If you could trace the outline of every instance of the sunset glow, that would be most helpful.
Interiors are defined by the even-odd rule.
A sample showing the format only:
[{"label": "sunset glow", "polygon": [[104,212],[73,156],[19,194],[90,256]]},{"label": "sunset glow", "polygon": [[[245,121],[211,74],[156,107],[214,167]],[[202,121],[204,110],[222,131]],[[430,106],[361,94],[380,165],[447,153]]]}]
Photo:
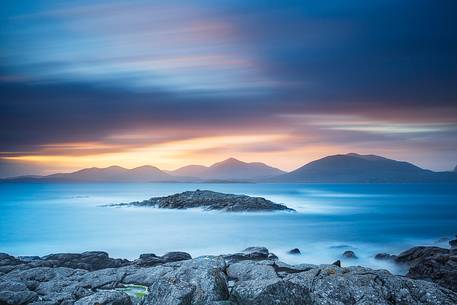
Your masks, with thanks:
[{"label": "sunset glow", "polygon": [[[190,164],[209,165],[229,157],[266,163],[284,170],[292,170],[308,162],[331,154],[351,152],[381,154],[387,157],[413,162],[422,167],[443,171],[452,169],[457,163],[457,129],[456,54],[453,9],[420,1],[414,5],[395,1],[375,1],[362,10],[355,1],[339,2],[329,6],[319,3],[272,3],[236,1],[216,3],[201,1],[182,2],[174,1],[32,1],[21,3],[7,0],[0,16],[2,50],[0,57],[0,177],[72,171],[85,167],[102,167],[117,165],[129,168],[149,164],[166,170]],[[423,29],[424,12],[427,12],[427,30]]]}]

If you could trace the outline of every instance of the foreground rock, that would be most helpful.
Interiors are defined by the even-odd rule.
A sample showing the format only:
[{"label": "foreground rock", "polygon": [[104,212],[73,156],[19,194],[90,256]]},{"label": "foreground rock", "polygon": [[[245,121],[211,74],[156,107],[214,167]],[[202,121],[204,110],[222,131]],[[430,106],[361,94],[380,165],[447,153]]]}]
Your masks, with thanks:
[{"label": "foreground rock", "polygon": [[[337,264],[333,265],[289,265],[269,257],[276,257],[264,247],[251,247],[235,254],[220,256],[208,256],[191,259],[189,255],[183,252],[172,252],[161,257],[153,254],[141,255],[139,259],[133,262],[122,260],[120,266],[94,270],[99,264],[87,264],[87,259],[80,265],[88,268],[54,266],[41,266],[37,262],[46,262],[51,256],[53,261],[59,261],[55,255],[32,260],[22,260],[0,253],[0,262],[3,271],[0,276],[0,304],[61,305],[91,305],[95,304],[114,305],[249,305],[292,305],[296,304],[321,305],[372,305],[376,304],[433,305],[457,305],[457,293],[430,282],[395,276],[384,270],[375,270],[359,267],[341,267]],[[143,266],[146,260],[153,262],[154,266]],[[130,288],[134,291],[145,291],[145,293],[129,293]],[[70,255],[72,264],[76,262],[75,255]],[[69,256],[58,254],[59,259]]]},{"label": "foreground rock", "polygon": [[407,276],[414,279],[421,279],[431,281],[439,284],[447,288],[457,292],[457,252],[452,249],[447,249],[436,247],[415,247],[401,253],[395,258],[395,262],[408,265],[409,269]]},{"label": "foreground rock", "polygon": [[198,190],[194,191],[188,191],[164,197],[155,197],[139,202],[125,203],[110,205],[111,206],[126,206],[147,207],[151,207],[169,209],[179,209],[202,208],[205,210],[220,210],[230,212],[253,212],[276,211],[295,211],[283,205],[275,203],[260,197],[252,197],[245,195],[240,195],[228,194],[204,190]]}]

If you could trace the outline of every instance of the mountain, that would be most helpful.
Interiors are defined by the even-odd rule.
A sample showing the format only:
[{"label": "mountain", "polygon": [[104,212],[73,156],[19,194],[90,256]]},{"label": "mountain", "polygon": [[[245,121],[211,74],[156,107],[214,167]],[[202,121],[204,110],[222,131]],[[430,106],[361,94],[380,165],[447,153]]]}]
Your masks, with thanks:
[{"label": "mountain", "polygon": [[131,169],[127,169],[119,166],[112,166],[105,168],[96,168],[96,167],[84,169],[70,173],[61,173],[44,176],[35,177],[25,176],[7,180],[34,181],[41,181],[45,182],[49,181],[70,182],[154,182],[175,181],[176,178],[168,174],[153,166],[143,166]]},{"label": "mountain", "polygon": [[105,168],[89,168],[70,173],[62,173],[45,176],[26,176],[4,179],[0,179],[4,182],[268,182],[272,183],[281,182],[304,183],[411,183],[434,182],[457,182],[457,171],[435,172],[424,169],[407,162],[398,161],[374,155],[363,155],[350,153],[328,156],[309,163],[289,173],[284,172],[278,169],[259,162],[248,163],[232,158],[214,164],[208,167],[200,165],[188,165],[173,171],[164,171],[150,165],[129,169],[118,166],[113,166]]},{"label": "mountain", "polygon": [[201,165],[190,165],[179,168],[173,171],[167,171],[167,173],[168,173],[175,176],[194,177],[200,177],[205,172],[208,170],[208,167]]},{"label": "mountain", "polygon": [[328,156],[318,160],[309,163],[289,173],[269,179],[270,182],[297,182],[320,183],[367,183],[428,182],[440,182],[457,181],[457,175],[450,172],[445,172],[441,173],[423,169],[408,162],[398,161],[374,155],[361,155],[353,153]]},{"label": "mountain", "polygon": [[249,163],[238,160],[234,158],[230,158],[214,164],[208,167],[199,165],[191,165],[183,167],[169,173],[178,176],[196,177],[201,179],[210,180],[226,180],[249,181],[268,178],[284,174],[285,172],[278,169],[259,162],[255,162]]}]

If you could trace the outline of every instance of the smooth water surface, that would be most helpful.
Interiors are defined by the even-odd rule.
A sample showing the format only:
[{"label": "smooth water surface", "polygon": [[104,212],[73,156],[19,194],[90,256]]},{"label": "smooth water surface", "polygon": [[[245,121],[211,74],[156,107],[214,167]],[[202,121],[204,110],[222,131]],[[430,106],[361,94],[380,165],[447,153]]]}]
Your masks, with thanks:
[{"label": "smooth water surface", "polygon": [[[402,272],[383,262],[374,260],[373,256],[379,252],[397,253],[411,246],[431,244],[443,246],[447,243],[435,244],[440,237],[451,237],[457,233],[457,188],[453,185],[337,185],[291,184],[187,184],[183,183],[141,184],[102,183],[96,184],[6,183],[0,185],[0,251],[16,255],[42,255],[58,252],[81,252],[89,250],[105,250],[112,256],[133,259],[144,253],[164,254],[165,252],[179,250],[188,252],[194,256],[236,252],[253,245],[266,246],[283,260],[292,263],[330,263],[341,258],[341,253],[351,249],[359,256],[359,260],[342,260],[345,265],[358,264],[378,268],[387,268],[395,272]],[[205,189],[230,193],[260,196],[296,209],[297,213],[280,212],[259,214],[164,210],[149,208],[107,208],[99,205],[140,200],[194,189]],[[287,251],[296,247],[303,251],[301,256],[286,255]]]}]

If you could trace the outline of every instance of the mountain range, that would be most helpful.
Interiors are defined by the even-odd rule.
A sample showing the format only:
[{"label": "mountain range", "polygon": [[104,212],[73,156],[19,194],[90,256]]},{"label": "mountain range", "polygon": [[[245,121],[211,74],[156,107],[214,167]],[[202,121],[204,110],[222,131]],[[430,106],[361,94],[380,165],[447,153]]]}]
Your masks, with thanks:
[{"label": "mountain range", "polygon": [[457,182],[457,172],[453,171],[445,172],[436,172],[422,168],[407,162],[394,160],[374,155],[363,155],[350,153],[329,156],[311,162],[295,170],[288,173],[260,162],[248,163],[232,158],[216,163],[210,166],[196,165],[188,165],[172,171],[163,171],[156,167],[148,165],[131,169],[127,169],[119,166],[112,166],[105,168],[89,168],[70,173],[62,173],[43,176],[24,176],[4,179],[0,181],[7,182],[16,182],[20,181],[35,182],[257,182],[280,183],[410,183],[433,182]]}]

